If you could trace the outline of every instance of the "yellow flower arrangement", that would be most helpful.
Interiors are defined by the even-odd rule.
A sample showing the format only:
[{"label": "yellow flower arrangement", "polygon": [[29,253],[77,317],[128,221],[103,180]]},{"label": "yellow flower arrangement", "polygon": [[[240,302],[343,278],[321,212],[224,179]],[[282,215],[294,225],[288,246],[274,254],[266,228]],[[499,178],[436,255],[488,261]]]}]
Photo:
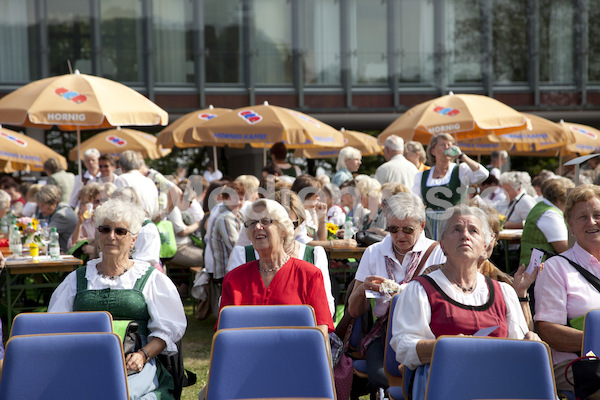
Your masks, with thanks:
[{"label": "yellow flower arrangement", "polygon": [[328,222],[326,226],[327,227],[328,235],[328,240],[330,240],[337,239],[337,238],[336,234],[339,229],[339,228],[336,224],[329,222]]}]

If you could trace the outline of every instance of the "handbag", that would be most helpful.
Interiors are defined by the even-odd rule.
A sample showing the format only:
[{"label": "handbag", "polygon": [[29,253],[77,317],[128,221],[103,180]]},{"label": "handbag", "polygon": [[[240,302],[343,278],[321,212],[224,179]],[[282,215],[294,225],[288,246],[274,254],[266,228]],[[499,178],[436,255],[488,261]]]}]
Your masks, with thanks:
[{"label": "handbag", "polygon": [[[142,341],[139,331],[139,325],[136,321],[130,320],[113,320],[113,332],[117,334],[121,339],[125,356],[140,350],[142,347]],[[130,375],[140,372],[138,371],[129,371],[128,369],[127,374]]]},{"label": "handbag", "polygon": [[[572,384],[574,387],[576,399],[600,400],[600,358],[589,356],[584,356],[575,359],[570,362],[565,369],[565,377],[568,383]],[[573,371],[573,382],[570,381],[568,377],[568,370],[570,366]]]},{"label": "handbag", "polygon": [[341,354],[334,368],[334,377],[337,400],[349,400],[350,398],[352,387],[354,371],[353,362],[352,358],[347,355],[347,352],[354,323],[354,318],[348,325],[344,338]]},{"label": "handbag", "polygon": [[369,231],[362,230],[357,232],[355,237],[357,244],[361,247],[367,247],[375,243],[377,243],[383,240],[384,236],[379,235]]},{"label": "handbag", "polygon": [[177,250],[177,246],[172,222],[167,220],[161,220],[155,224],[158,229],[161,241],[160,258],[172,258],[176,254]]}]

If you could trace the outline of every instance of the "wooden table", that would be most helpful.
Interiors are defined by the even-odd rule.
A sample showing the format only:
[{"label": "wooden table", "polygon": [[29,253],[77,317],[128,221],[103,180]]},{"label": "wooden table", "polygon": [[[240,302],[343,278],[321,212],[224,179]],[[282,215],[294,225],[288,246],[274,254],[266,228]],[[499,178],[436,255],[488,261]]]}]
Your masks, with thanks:
[{"label": "wooden table", "polygon": [[509,244],[513,244],[518,243],[519,245],[521,240],[523,229],[505,229],[499,232],[498,241],[502,241],[504,245],[505,257],[505,271],[509,274],[511,270],[509,259]]},{"label": "wooden table", "polygon": [[29,256],[16,257],[12,255],[6,258],[5,271],[1,272],[0,282],[4,283],[6,288],[6,299],[5,299],[7,310],[6,314],[9,327],[12,323],[13,316],[24,310],[32,310],[40,307],[40,305],[30,306],[24,304],[21,308],[16,306],[26,292],[31,290],[36,292],[42,289],[49,289],[53,291],[62,281],[65,274],[72,271],[82,264],[81,260],[70,255],[61,255],[59,260],[53,260],[48,256],[41,256],[36,260]]},{"label": "wooden table", "polygon": [[[353,280],[357,270],[357,266],[350,268],[329,268],[333,294],[336,299],[336,304],[344,304],[345,296],[347,292],[347,288],[351,281]],[[367,247],[357,247],[355,248],[343,248],[325,249],[331,266],[331,260],[342,260],[355,259],[359,261]]]},{"label": "wooden table", "polygon": [[341,248],[327,249],[325,250],[330,260],[344,260],[352,258],[359,260],[362,256],[367,247],[356,247],[354,248]]}]

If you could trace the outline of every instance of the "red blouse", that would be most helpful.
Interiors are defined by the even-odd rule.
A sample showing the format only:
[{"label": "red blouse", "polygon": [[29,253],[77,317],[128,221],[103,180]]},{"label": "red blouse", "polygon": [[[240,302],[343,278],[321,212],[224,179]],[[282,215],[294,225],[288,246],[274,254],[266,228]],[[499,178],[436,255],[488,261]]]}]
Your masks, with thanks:
[{"label": "red blouse", "polygon": [[330,332],[334,331],[333,321],[330,312],[324,286],[322,272],[315,266],[305,261],[294,258],[290,258],[277,272],[266,289],[258,268],[258,260],[241,265],[226,274],[223,281],[220,308],[230,305],[293,305],[308,304],[314,308],[317,325],[327,325]]}]

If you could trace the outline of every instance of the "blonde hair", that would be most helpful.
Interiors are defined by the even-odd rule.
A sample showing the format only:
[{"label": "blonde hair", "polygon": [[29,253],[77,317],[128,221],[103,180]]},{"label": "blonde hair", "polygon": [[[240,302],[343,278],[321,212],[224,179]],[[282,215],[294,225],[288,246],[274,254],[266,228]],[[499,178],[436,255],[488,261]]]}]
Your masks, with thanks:
[{"label": "blonde hair", "polygon": [[441,140],[449,141],[452,145],[456,145],[456,141],[452,135],[446,133],[442,133],[432,137],[426,151],[427,157],[431,165],[434,165],[436,162],[435,156],[430,152],[439,142]]},{"label": "blonde hair", "polygon": [[572,215],[573,209],[575,205],[581,202],[589,201],[593,198],[598,198],[600,201],[600,186],[592,184],[584,184],[574,188],[569,194],[567,198],[564,213],[565,219],[568,221]]}]

